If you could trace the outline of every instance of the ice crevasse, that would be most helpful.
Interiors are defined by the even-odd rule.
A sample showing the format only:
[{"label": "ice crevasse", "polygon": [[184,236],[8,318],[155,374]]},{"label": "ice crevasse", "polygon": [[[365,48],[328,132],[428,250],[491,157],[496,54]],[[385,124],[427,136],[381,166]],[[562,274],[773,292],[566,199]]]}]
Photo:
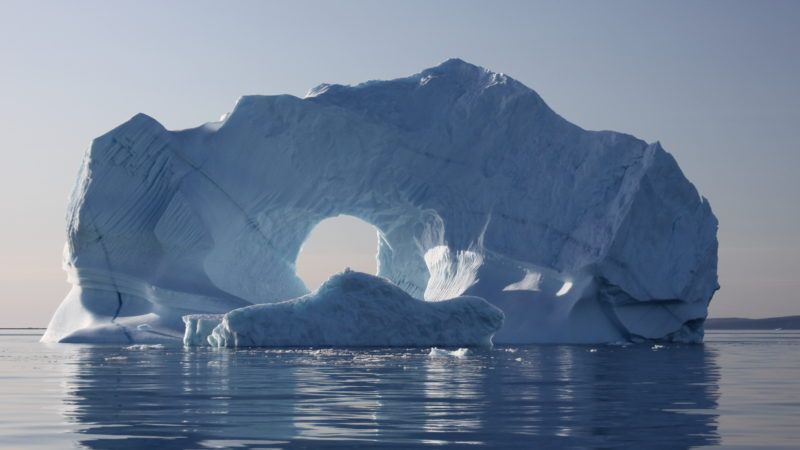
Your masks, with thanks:
[{"label": "ice crevasse", "polygon": [[341,213],[357,217],[377,227],[378,274],[412,297],[434,303],[462,296],[483,298],[506,316],[493,341],[500,343],[566,342],[577,343],[650,340],[700,342],[709,302],[717,288],[717,221],[708,203],[682,173],[673,157],[661,147],[618,132],[584,130],[554,113],[537,93],[510,77],[454,59],[409,77],[350,86],[320,85],[302,98],[287,95],[242,97],[222,120],[186,130],[170,131],[143,113],[94,140],[87,152],[69,202],[64,263],[72,289],[52,317],[43,341],[144,343],[183,339],[185,315],[212,316],[302,297],[310,292],[294,272],[299,249],[316,224]]}]

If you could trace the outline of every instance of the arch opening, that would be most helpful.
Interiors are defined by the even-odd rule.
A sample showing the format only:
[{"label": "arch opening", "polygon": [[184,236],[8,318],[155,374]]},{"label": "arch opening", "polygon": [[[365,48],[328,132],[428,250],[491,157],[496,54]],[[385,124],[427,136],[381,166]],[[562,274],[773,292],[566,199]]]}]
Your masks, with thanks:
[{"label": "arch opening", "polygon": [[377,258],[379,237],[379,230],[374,226],[362,220],[350,215],[340,215],[322,220],[312,230],[302,245],[297,257],[295,265],[296,273],[310,291],[314,291],[332,275],[342,271],[346,268],[370,274],[377,274],[378,262]]}]

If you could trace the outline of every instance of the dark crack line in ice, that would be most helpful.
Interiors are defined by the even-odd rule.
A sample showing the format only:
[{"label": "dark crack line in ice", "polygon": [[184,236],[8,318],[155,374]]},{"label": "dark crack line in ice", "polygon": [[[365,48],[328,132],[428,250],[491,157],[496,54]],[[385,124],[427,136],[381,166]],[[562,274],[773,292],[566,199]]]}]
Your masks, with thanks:
[{"label": "dark crack line in ice", "polygon": [[[246,226],[254,230],[263,238],[266,245],[276,254],[282,254],[275,247],[266,232],[262,230],[258,221],[249,215],[245,208],[241,205],[218,183],[207,173],[203,170],[202,166],[196,164],[178,150],[172,146],[165,147],[180,160],[187,165],[197,173],[204,177],[209,183],[227,198],[230,203],[234,206],[245,219]],[[294,273],[294,265],[290,263],[283,258],[279,259]]]},{"label": "dark crack line in ice", "polygon": [[115,279],[108,251],[103,240],[103,236],[99,231],[93,218],[91,218],[90,223],[98,237],[96,242],[100,244],[112,284],[116,293],[118,304],[113,316],[109,321],[121,329],[129,343],[133,343],[133,339],[126,327],[116,322],[123,306],[123,302],[121,293]]}]

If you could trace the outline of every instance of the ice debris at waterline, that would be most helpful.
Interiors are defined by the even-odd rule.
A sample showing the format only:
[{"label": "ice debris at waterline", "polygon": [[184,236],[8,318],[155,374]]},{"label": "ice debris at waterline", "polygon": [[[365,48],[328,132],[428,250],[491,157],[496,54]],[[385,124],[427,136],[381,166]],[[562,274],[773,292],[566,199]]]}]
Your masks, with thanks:
[{"label": "ice debris at waterline", "polygon": [[460,348],[451,351],[434,347],[429,352],[428,356],[432,358],[462,358],[466,356],[469,352],[467,348]]},{"label": "ice debris at waterline", "polygon": [[321,85],[302,98],[287,95],[242,97],[225,119],[188,130],[170,131],[142,113],[94,141],[86,155],[69,204],[64,264],[73,287],[52,319],[43,340],[68,342],[144,342],[180,339],[186,314],[219,314],[250,305],[282,301],[309,293],[294,271],[298,251],[313,227],[325,218],[348,213],[377,227],[379,273],[414,297],[433,302],[464,295],[481,297],[505,311],[505,324],[495,336],[495,343],[556,342],[609,342],[642,340],[701,341],[709,302],[717,288],[717,222],[708,203],[682,174],[674,158],[660,147],[614,131],[585,131],[554,113],[535,92],[510,77],[454,59],[410,77],[351,86]]},{"label": "ice debris at waterline", "polygon": [[[184,317],[186,326],[184,345],[210,345],[216,347],[296,347],[319,346],[386,347],[441,346],[492,346],[491,338],[501,327],[504,313],[483,299],[474,297],[461,297],[435,302],[429,302],[416,299],[386,279],[354,271],[346,271],[332,277],[322,285],[318,291],[298,298],[277,303],[256,305],[236,309],[216,319],[205,315],[189,315]],[[211,324],[217,324],[209,330]]]}]

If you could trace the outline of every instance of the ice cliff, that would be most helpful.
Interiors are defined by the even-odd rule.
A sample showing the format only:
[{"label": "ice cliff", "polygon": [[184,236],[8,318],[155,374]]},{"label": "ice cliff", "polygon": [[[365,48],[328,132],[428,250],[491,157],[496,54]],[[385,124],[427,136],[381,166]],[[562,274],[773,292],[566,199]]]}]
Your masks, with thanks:
[{"label": "ice cliff", "polygon": [[321,85],[302,98],[287,95],[242,97],[224,120],[187,130],[169,131],[142,113],[94,141],[86,155],[69,203],[64,265],[73,288],[53,316],[43,340],[67,342],[141,342],[182,338],[184,327],[181,317],[188,314],[218,314],[254,304],[279,302],[309,293],[294,271],[298,250],[314,226],[325,218],[347,213],[373,224],[378,231],[378,273],[414,297],[433,302],[460,296],[480,296],[504,311],[506,319],[494,342],[598,342],[648,339],[701,341],[704,318],[717,285],[717,221],[708,205],[663,148],[617,132],[583,130],[554,113],[535,92],[509,77],[455,59],[407,78],[368,82],[355,86]]},{"label": "ice cliff", "polygon": [[206,315],[197,316],[191,315],[183,316],[187,324],[184,345],[210,345],[216,347],[237,347],[260,346],[268,347],[313,346],[401,347],[420,346],[492,346],[491,337],[502,327],[503,313],[483,299],[474,297],[461,297],[435,302],[417,300],[388,280],[358,272],[346,271],[332,277],[315,292],[299,298],[276,303],[256,305],[236,309],[216,319],[218,325],[209,330],[215,319]]}]

